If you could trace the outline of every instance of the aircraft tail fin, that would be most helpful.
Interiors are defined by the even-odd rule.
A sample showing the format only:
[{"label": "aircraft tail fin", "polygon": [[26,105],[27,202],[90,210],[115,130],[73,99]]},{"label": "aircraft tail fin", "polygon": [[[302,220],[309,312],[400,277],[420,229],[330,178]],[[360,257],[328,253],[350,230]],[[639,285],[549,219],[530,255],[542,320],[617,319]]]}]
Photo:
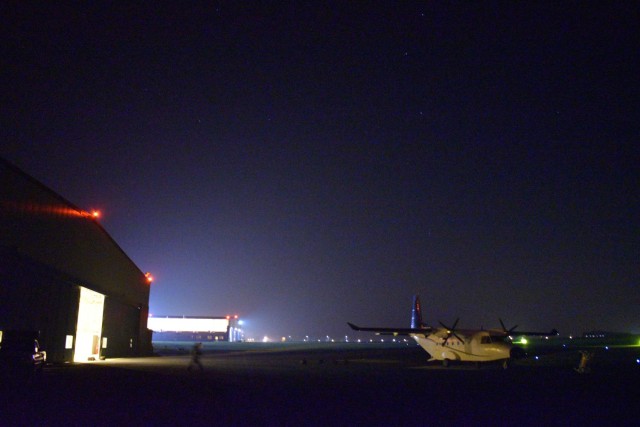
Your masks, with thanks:
[{"label": "aircraft tail fin", "polygon": [[422,328],[424,325],[422,318],[421,307],[419,296],[415,295],[413,299],[413,304],[411,320],[411,329],[417,329]]}]

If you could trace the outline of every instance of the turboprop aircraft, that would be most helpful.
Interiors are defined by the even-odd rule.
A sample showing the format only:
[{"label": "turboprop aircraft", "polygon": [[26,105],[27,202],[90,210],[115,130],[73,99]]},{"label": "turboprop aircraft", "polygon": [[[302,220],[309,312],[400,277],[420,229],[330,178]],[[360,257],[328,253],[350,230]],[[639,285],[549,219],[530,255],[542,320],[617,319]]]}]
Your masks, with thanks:
[{"label": "turboprop aircraft", "polygon": [[554,336],[559,334],[555,329],[549,332],[515,332],[517,326],[507,329],[500,318],[501,329],[456,329],[459,319],[456,319],[451,328],[440,322],[441,327],[435,327],[426,326],[422,321],[422,317],[419,296],[414,296],[411,324],[411,328],[365,327],[359,327],[351,323],[347,323],[353,330],[374,332],[379,335],[408,335],[415,339],[420,346],[430,355],[429,361],[442,361],[444,367],[448,367],[451,361],[474,362],[479,366],[484,362],[502,362],[502,366],[506,369],[512,359],[522,358],[526,355],[522,348],[514,346],[511,339],[512,335],[523,336]]}]

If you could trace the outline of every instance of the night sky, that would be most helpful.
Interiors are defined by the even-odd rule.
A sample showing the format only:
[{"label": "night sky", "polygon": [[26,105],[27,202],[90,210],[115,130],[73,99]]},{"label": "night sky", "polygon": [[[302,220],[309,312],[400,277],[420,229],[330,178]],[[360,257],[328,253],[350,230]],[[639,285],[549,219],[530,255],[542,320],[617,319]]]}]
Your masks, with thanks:
[{"label": "night sky", "polygon": [[157,315],[241,315],[249,337],[352,336],[346,321],[372,326],[409,326],[412,294],[420,294],[427,324],[450,323],[460,316],[459,327],[496,327],[499,317],[526,330],[558,328],[564,336],[594,329],[640,332],[640,35],[638,2],[436,2],[276,2],[219,1],[215,2],[146,2],[143,6],[114,1],[103,5],[8,2],[1,3],[0,155],[83,209],[101,209],[101,223],[142,271],[154,273],[149,310]]}]

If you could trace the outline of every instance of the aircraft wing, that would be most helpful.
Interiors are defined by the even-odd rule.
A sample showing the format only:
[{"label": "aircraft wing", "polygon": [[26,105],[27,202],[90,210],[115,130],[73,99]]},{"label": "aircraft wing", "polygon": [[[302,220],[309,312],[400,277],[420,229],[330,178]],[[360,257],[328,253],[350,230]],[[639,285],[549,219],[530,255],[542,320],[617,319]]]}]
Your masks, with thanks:
[{"label": "aircraft wing", "polygon": [[555,328],[548,332],[539,332],[511,330],[505,330],[493,329],[489,330],[492,335],[501,336],[558,336],[559,333]]},{"label": "aircraft wing", "polygon": [[428,334],[432,332],[433,328],[429,327],[419,328],[399,328],[377,327],[359,327],[349,322],[348,321],[348,325],[354,330],[358,331],[373,332],[379,335],[390,335],[397,336],[401,335],[422,334]]},{"label": "aircraft wing", "polygon": [[550,330],[552,331],[546,332],[523,332],[515,330],[512,334],[514,336],[559,336],[559,332],[555,329]]}]

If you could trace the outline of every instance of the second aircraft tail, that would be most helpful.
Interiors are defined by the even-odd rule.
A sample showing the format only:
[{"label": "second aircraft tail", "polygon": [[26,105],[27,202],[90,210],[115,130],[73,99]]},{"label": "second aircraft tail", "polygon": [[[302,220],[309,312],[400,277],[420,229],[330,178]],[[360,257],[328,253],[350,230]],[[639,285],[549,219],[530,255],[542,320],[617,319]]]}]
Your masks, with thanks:
[{"label": "second aircraft tail", "polygon": [[422,318],[421,307],[419,296],[415,295],[413,299],[413,305],[411,319],[411,329],[417,329],[422,328],[424,325]]}]

